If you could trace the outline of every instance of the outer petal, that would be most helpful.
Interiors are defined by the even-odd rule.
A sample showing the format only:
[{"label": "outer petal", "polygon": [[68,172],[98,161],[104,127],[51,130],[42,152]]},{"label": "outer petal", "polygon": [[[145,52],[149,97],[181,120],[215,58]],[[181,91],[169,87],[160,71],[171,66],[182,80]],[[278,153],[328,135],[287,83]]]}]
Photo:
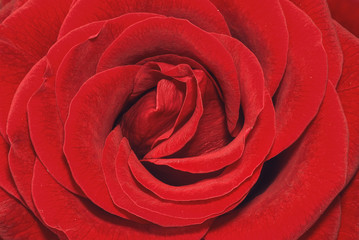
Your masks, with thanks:
[{"label": "outer petal", "polygon": [[46,62],[43,58],[31,69],[19,86],[14,97],[9,114],[7,126],[7,131],[10,143],[10,150],[8,160],[12,176],[15,182],[17,189],[27,205],[32,210],[34,210],[31,194],[31,183],[36,154],[32,146],[30,138],[26,113],[27,103],[30,97],[33,93],[40,85],[42,81],[42,75],[46,66]]},{"label": "outer petal", "polygon": [[336,27],[343,51],[344,55],[343,73],[341,78],[337,87],[338,94],[341,100],[342,104],[348,122],[349,134],[349,144],[348,163],[347,182],[351,180],[348,187],[344,191],[342,195],[342,220],[339,235],[339,239],[355,239],[359,238],[359,206],[358,202],[359,196],[359,175],[358,171],[359,165],[359,95],[359,72],[358,68],[359,62],[359,40],[338,24],[336,24]]},{"label": "outer petal", "polygon": [[0,139],[0,187],[4,189],[5,191],[20,200],[20,196],[16,188],[16,186],[12,177],[9,166],[8,161],[8,156],[9,146],[1,136]]},{"label": "outer petal", "polygon": [[205,239],[265,239],[269,236],[273,239],[294,239],[300,236],[320,217],[320,213],[325,210],[342,188],[345,182],[347,147],[347,132],[345,118],[338,98],[332,84],[329,84],[323,103],[317,116],[296,144],[277,158],[271,160],[266,164],[279,164],[274,167],[280,172],[266,190],[262,193],[244,205],[225,216],[219,217],[207,235]]},{"label": "outer petal", "polygon": [[[44,71],[37,72],[36,76],[28,75],[24,83],[20,85],[19,90],[16,95],[11,113],[9,117],[10,123],[8,124],[10,139],[22,139],[18,143],[14,145],[14,151],[20,153],[24,143],[27,144],[25,134],[28,130],[26,126],[28,125],[31,137],[31,142],[38,157],[57,181],[71,191],[82,195],[81,191],[73,180],[67,163],[63,156],[62,143],[63,145],[63,122],[61,122],[56,104],[56,97],[54,91],[54,81],[53,71],[56,71],[62,59],[68,50],[74,45],[86,40],[95,34],[100,30],[103,23],[93,23],[73,31],[51,47],[46,57],[47,61],[47,65]],[[42,85],[35,92],[37,80],[42,82]],[[28,122],[26,123],[25,113],[22,109],[27,106],[27,112]],[[10,120],[19,116],[23,117],[14,121]],[[20,157],[19,162],[22,162]]]},{"label": "outer petal", "polygon": [[336,24],[336,27],[343,51],[344,56],[343,73],[337,87],[337,91],[341,101],[348,124],[349,133],[349,145],[348,164],[347,183],[358,170],[359,166],[359,91],[359,40],[338,24]]},{"label": "outer petal", "polygon": [[206,232],[208,228],[208,223],[194,226],[178,228],[164,228],[151,224],[140,224],[124,220],[107,213],[86,200],[76,197],[57,184],[46,171],[38,160],[35,165],[33,184],[33,195],[35,204],[39,211],[42,218],[46,224],[63,232],[69,239],[81,239],[96,240],[101,239],[105,240],[110,239],[138,239],[159,240],[184,239],[182,240],[193,239],[200,239]]},{"label": "outer petal", "polygon": [[1,22],[14,12],[16,10],[22,6],[23,4],[27,2],[27,0],[4,0],[0,1],[0,22]]},{"label": "outer petal", "polygon": [[0,132],[3,136],[7,136],[5,130],[7,117],[12,98],[19,84],[32,65],[38,61],[47,51],[51,45],[55,42],[59,28],[65,15],[69,8],[70,0],[57,1],[47,0],[30,0],[4,21],[0,27],[0,85],[1,83],[0,93],[2,100],[0,103]]},{"label": "outer petal", "polygon": [[66,122],[65,126],[64,153],[74,178],[87,196],[97,205],[114,214],[125,216],[126,213],[115,208],[106,189],[101,163],[102,153],[107,135],[109,134],[117,117],[133,89],[133,82],[140,66],[122,66],[99,73],[88,80],[80,89],[72,101],[69,112],[69,116]]},{"label": "outer petal", "polygon": [[333,17],[335,19],[346,28],[351,32],[358,37],[359,37],[359,23],[358,19],[359,7],[359,2],[356,0],[347,0],[343,1],[339,0],[327,0],[329,6]]},{"label": "outer petal", "polygon": [[[102,27],[94,34],[85,41],[77,45],[73,44],[71,49],[64,49],[62,46],[54,47],[53,51],[56,58],[60,50],[66,52],[66,56],[63,57],[56,73],[56,82],[55,86],[56,96],[58,106],[61,119],[64,123],[67,117],[69,105],[72,99],[85,81],[96,73],[96,67],[103,52],[118,35],[129,26],[137,22],[153,16],[159,16],[154,14],[138,13],[131,14],[126,14],[116,18],[106,21],[102,21]],[[97,23],[92,23],[82,28],[87,28]]]},{"label": "outer petal", "polygon": [[341,222],[341,202],[340,197],[337,197],[319,219],[304,235],[299,238],[299,240],[319,240],[323,239],[330,240],[336,240],[338,237],[339,229]]},{"label": "outer petal", "polygon": [[320,32],[309,17],[301,11],[292,3],[286,0],[282,0],[281,4],[286,17],[289,34],[289,43],[288,60],[285,74],[274,98],[276,114],[276,138],[270,153],[268,159],[274,156],[292,144],[300,135],[316,115],[324,95],[327,79],[327,57],[322,44],[322,36]]},{"label": "outer petal", "polygon": [[23,240],[34,239],[39,240],[58,239],[55,235],[40,223],[33,214],[16,200],[9,195],[2,189],[0,187],[0,235],[1,239],[6,240]]},{"label": "outer petal", "polygon": [[62,36],[73,29],[90,22],[117,17],[127,13],[138,12],[151,13],[155,13],[167,16],[186,19],[190,21],[194,24],[209,32],[214,32],[226,34],[230,34],[226,23],[222,15],[217,10],[209,0],[174,0],[170,1],[164,0],[158,0],[154,1],[150,0],[141,0],[143,1],[129,0],[124,1],[112,0],[101,1],[95,0],[78,0],[74,5],[65,20],[59,35]]},{"label": "outer petal", "polygon": [[338,240],[344,240],[359,239],[359,206],[358,202],[359,196],[359,171],[357,173],[342,194],[341,203],[342,214],[341,223],[341,227],[340,225]]},{"label": "outer petal", "polygon": [[288,47],[288,34],[285,19],[279,1],[267,0],[235,0],[211,0],[223,15],[227,22],[233,36],[243,42],[247,47],[253,51],[258,58],[263,68],[266,80],[266,85],[271,95],[274,94],[281,80],[285,70]]},{"label": "outer petal", "polygon": [[328,60],[328,78],[333,84],[335,87],[340,77],[342,63],[343,61],[343,55],[341,51],[341,47],[336,34],[335,28],[333,25],[329,10],[327,4],[325,0],[290,0],[293,2],[301,9],[306,12],[320,30],[322,34],[323,40],[323,45],[327,54]]}]

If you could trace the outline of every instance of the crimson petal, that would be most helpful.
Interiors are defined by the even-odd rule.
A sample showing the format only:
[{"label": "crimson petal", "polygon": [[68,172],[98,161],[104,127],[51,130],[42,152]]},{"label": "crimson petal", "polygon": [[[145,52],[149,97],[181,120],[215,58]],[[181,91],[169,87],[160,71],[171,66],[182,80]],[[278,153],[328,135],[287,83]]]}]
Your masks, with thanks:
[{"label": "crimson petal", "polygon": [[290,0],[293,2],[301,9],[306,12],[322,33],[323,45],[327,54],[328,64],[328,79],[336,86],[339,80],[341,73],[341,69],[343,61],[343,56],[339,42],[337,36],[328,7],[326,1],[320,0]]},{"label": "crimson petal", "polygon": [[38,160],[35,164],[33,184],[33,195],[35,204],[43,220],[47,225],[56,229],[62,232],[70,239],[126,239],[130,238],[135,239],[164,240],[174,240],[199,239],[207,232],[209,223],[205,223],[201,225],[177,228],[163,228],[153,224],[140,224],[124,220],[111,215],[97,207],[90,202],[73,195],[60,186],[46,171]]},{"label": "crimson petal", "polygon": [[356,36],[359,37],[359,27],[358,18],[357,20],[359,9],[359,5],[357,0],[348,0],[344,1],[334,0],[328,0],[327,2],[330,8],[333,18],[339,22],[343,26],[351,32]]},{"label": "crimson petal", "polygon": [[235,0],[211,0],[224,16],[234,37],[241,41],[253,51],[258,58],[263,68],[266,81],[266,87],[272,96],[275,92],[285,71],[288,47],[288,34],[285,19],[279,1],[267,0]]},{"label": "crimson petal", "polygon": [[341,43],[344,56],[343,73],[337,87],[338,94],[340,98],[348,124],[349,134],[349,147],[348,158],[347,181],[349,184],[342,194],[342,217],[340,230],[338,239],[354,239],[359,238],[359,224],[358,226],[359,212],[358,202],[359,176],[358,170],[359,166],[359,150],[358,146],[359,142],[359,104],[358,100],[359,94],[359,73],[358,69],[359,59],[359,40],[338,24],[335,23],[339,39]]},{"label": "crimson petal", "polygon": [[1,23],[0,30],[0,34],[2,39],[0,43],[1,54],[0,71],[0,81],[1,85],[0,94],[2,97],[0,104],[0,132],[3,136],[7,136],[5,131],[8,113],[13,95],[17,87],[25,75],[38,60],[45,55],[49,48],[55,41],[61,24],[68,10],[71,0],[60,1],[44,0],[30,0]]},{"label": "crimson petal", "polygon": [[[62,59],[68,50],[74,45],[86,40],[98,32],[104,23],[93,23],[78,29],[67,35],[54,45],[50,49],[46,57],[48,61],[45,71],[40,72],[35,76],[28,75],[36,79],[29,81],[29,87],[26,82],[20,88],[18,95],[14,104],[19,103],[18,107],[14,108],[11,117],[17,117],[23,107],[27,105],[29,129],[31,138],[36,154],[49,171],[55,178],[60,183],[72,192],[83,195],[82,191],[74,182],[67,163],[63,155],[62,145],[63,143],[63,123],[60,119],[56,103],[57,103],[54,88],[54,75]],[[26,118],[17,120],[13,123],[9,124],[9,129],[12,135],[18,135],[18,131],[25,130],[16,125],[11,129],[12,124],[24,124]],[[32,93],[37,81],[34,80],[41,80],[43,83],[32,96],[27,104],[28,95]]]},{"label": "crimson petal", "polygon": [[341,195],[341,206],[342,212],[340,226],[338,240],[354,239],[359,239],[359,227],[358,223],[359,215],[359,207],[358,203],[359,189],[359,172],[357,172],[350,183],[344,190]]},{"label": "crimson petal", "polygon": [[359,141],[359,104],[358,100],[359,96],[359,73],[358,69],[359,59],[359,40],[337,23],[336,25],[339,39],[341,43],[344,56],[343,70],[342,75],[337,87],[337,91],[343,107],[348,124],[349,134],[350,132],[349,139],[348,165],[347,182],[350,181],[354,174],[358,171],[359,165],[359,147],[358,149]]},{"label": "crimson petal", "polygon": [[106,138],[113,126],[120,111],[132,92],[134,83],[133,82],[140,66],[124,66],[111,69],[97,74],[84,83],[72,101],[70,106],[69,115],[65,125],[65,136],[63,149],[75,180],[89,198],[95,203],[109,212],[123,216],[123,213],[114,207],[106,188],[106,186],[102,171],[101,163],[102,153]]},{"label": "crimson petal", "polygon": [[[222,214],[234,208],[243,199],[258,177],[260,172],[260,168],[255,171],[251,177],[244,182],[236,189],[225,196],[219,198],[207,200],[183,202],[173,201],[166,201],[155,196],[147,190],[137,184],[135,179],[132,177],[131,172],[128,166],[130,162],[134,163],[143,172],[147,171],[139,162],[134,153],[130,151],[127,155],[123,152],[118,152],[116,159],[116,172],[118,181],[123,191],[134,204],[143,209],[147,209],[156,212],[160,214],[169,216],[173,218],[173,226],[185,226],[202,223],[207,220]],[[162,226],[168,226],[169,222],[162,219],[160,219],[161,221],[156,223]],[[138,209],[131,208],[127,210],[137,215],[142,213],[140,212],[134,212]],[[120,208],[123,203],[115,198],[114,201]],[[154,221],[151,215],[148,220]],[[129,149],[128,141],[125,149]]]},{"label": "crimson petal", "polygon": [[0,188],[0,235],[1,239],[6,240],[11,240],[15,239],[22,240],[35,239],[42,240],[53,239],[57,239],[57,237],[37,220],[28,209]]},{"label": "crimson petal", "polygon": [[4,189],[7,193],[11,194],[14,197],[20,200],[21,199],[19,194],[14,183],[13,177],[12,177],[9,166],[8,161],[8,156],[9,146],[1,136],[0,137],[0,160],[1,158],[0,167],[0,187]]},{"label": "crimson petal", "polygon": [[[329,82],[326,94],[319,112],[315,119],[306,130],[299,140],[277,160],[282,166],[278,175],[266,190],[241,208],[216,219],[212,228],[206,236],[206,239],[231,239],[234,235],[238,239],[262,239],[270,236],[274,239],[290,239],[297,238],[302,235],[304,230],[308,228],[320,217],[320,213],[324,211],[341,190],[345,183],[348,133],[347,133],[345,117],[333,85]],[[295,221],[292,220],[295,215]],[[267,164],[271,164],[270,160]]]},{"label": "crimson petal", "polygon": [[[50,60],[52,66],[55,65],[56,75],[56,82],[55,86],[56,92],[56,97],[60,115],[63,122],[65,122],[67,117],[69,106],[72,99],[85,81],[96,73],[96,67],[103,52],[114,39],[125,29],[132,24],[150,17],[159,16],[155,14],[143,13],[133,13],[131,14],[126,14],[116,18],[98,23],[97,25],[101,24],[101,28],[97,30],[98,32],[85,41],[77,45],[72,43],[71,49],[65,50],[68,47],[60,45],[53,48],[53,53],[49,52],[55,57],[59,58],[57,53],[62,52],[66,53],[65,57],[60,55],[61,63],[59,62],[58,71],[53,59]],[[82,28],[82,31],[88,31],[92,25],[96,28],[96,23],[92,23]],[[88,36],[88,34],[84,34],[83,35]],[[80,32],[77,29],[76,32]]]},{"label": "crimson petal", "polygon": [[35,90],[41,85],[42,79],[42,75],[46,67],[46,60],[42,59],[33,67],[20,84],[15,94],[9,113],[7,127],[7,131],[10,143],[10,150],[8,158],[11,173],[16,185],[17,189],[29,208],[34,211],[34,208],[31,193],[31,183],[33,172],[33,167],[35,162],[36,154],[31,143],[29,132],[26,112],[27,108],[27,102]]},{"label": "crimson petal", "polygon": [[285,74],[274,100],[276,113],[276,124],[277,136],[270,154],[267,159],[273,157],[286,148],[296,140],[316,115],[323,98],[327,81],[327,56],[322,44],[322,34],[314,24],[311,19],[292,3],[286,0],[281,1],[283,10],[287,19],[287,23],[289,32],[289,45],[288,60]]},{"label": "crimson petal", "polygon": [[341,202],[340,197],[337,197],[319,219],[304,235],[299,238],[299,240],[319,240],[323,239],[332,240],[338,240],[339,229],[341,224]]},{"label": "crimson petal", "polygon": [[[78,0],[71,9],[64,21],[62,28],[60,32],[61,37],[73,29],[91,22],[117,17],[127,13],[138,12],[151,13],[155,13],[171,17],[187,19],[196,25],[209,32],[214,32],[226,34],[230,34],[226,22],[221,14],[217,10],[215,6],[208,0],[174,0],[170,1],[162,0],[158,0],[154,1],[150,0],[143,0],[139,2],[135,0],[120,1],[114,0],[101,1],[95,0]],[[86,12],[82,10],[86,8]]]}]

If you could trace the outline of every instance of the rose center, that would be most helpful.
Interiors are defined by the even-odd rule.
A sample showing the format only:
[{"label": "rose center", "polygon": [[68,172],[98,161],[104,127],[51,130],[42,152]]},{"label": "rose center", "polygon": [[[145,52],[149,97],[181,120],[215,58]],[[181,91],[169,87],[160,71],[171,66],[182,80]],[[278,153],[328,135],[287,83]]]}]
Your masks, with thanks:
[{"label": "rose center", "polygon": [[138,100],[123,116],[120,123],[122,127],[123,134],[128,138],[131,145],[135,152],[139,157],[143,157],[153,146],[156,141],[162,135],[173,127],[181,109],[185,95],[185,86],[183,83],[173,80],[162,79],[158,83],[156,89],[151,90]]}]

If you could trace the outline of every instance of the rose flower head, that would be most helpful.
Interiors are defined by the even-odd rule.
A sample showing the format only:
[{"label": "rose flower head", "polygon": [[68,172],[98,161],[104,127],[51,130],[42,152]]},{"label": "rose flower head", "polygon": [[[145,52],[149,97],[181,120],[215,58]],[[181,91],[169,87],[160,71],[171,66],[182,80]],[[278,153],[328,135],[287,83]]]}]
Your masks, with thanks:
[{"label": "rose flower head", "polygon": [[359,239],[359,26],[359,1],[352,0],[187,0],[0,0],[0,238],[5,240],[50,239],[72,240],[87,239],[199,239],[259,239]]}]

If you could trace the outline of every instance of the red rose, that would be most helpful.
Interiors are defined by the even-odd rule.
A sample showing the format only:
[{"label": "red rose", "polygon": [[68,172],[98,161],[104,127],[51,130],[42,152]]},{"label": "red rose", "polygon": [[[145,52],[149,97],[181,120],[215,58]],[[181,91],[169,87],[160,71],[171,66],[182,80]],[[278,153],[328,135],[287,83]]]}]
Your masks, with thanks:
[{"label": "red rose", "polygon": [[[87,0],[13,0],[0,2],[0,82],[0,152],[1,156],[0,193],[0,235],[2,239],[268,239],[355,239],[359,237],[359,206],[354,198],[358,196],[359,138],[359,77],[357,69],[359,62],[359,39],[331,18],[327,3],[319,0],[268,1],[190,0],[155,1]],[[337,19],[344,24],[342,13],[330,2]],[[357,21],[346,26],[354,31],[359,25]]]}]

